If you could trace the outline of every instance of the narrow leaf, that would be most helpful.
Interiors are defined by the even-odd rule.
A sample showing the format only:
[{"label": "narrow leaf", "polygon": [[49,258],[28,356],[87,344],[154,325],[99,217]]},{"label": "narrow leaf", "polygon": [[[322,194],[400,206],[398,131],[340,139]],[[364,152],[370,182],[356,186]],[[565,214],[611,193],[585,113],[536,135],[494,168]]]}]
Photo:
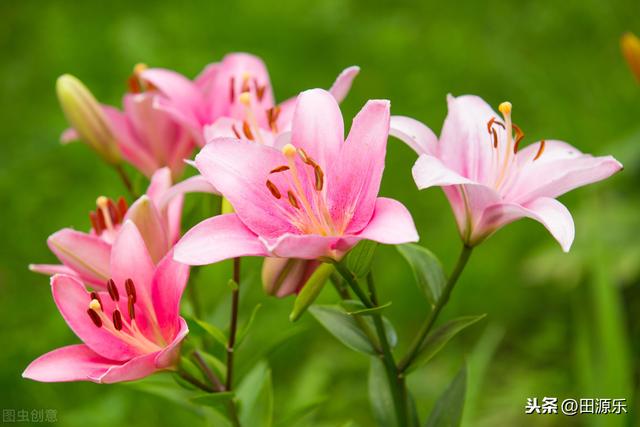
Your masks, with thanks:
[{"label": "narrow leaf", "polygon": [[476,316],[465,316],[451,320],[440,327],[429,335],[422,347],[419,354],[410,366],[408,372],[412,371],[416,368],[427,363],[430,360],[456,335],[462,330],[484,318],[486,314]]},{"label": "narrow leaf", "polygon": [[352,315],[367,315],[378,314],[382,311],[390,306],[391,306],[392,302],[390,301],[380,306],[379,306],[371,308],[362,308],[351,310],[349,310],[346,306],[347,314]]},{"label": "narrow leaf", "polygon": [[466,367],[463,367],[438,400],[427,422],[426,427],[459,427],[462,415],[464,404],[466,389],[467,376]]},{"label": "narrow leaf", "polygon": [[196,335],[208,335],[212,337],[217,342],[226,347],[227,339],[224,333],[217,327],[205,321],[188,316],[183,316],[185,319],[189,328],[190,332]]},{"label": "narrow leaf", "polygon": [[440,262],[432,252],[419,245],[410,243],[397,246],[399,253],[407,260],[413,271],[416,282],[424,292],[430,304],[435,305],[446,283],[446,279]]},{"label": "narrow leaf", "polygon": [[219,392],[217,393],[209,393],[196,396],[192,397],[190,400],[194,403],[205,406],[209,406],[214,408],[218,408],[223,405],[234,397],[234,392]]},{"label": "narrow leaf", "polygon": [[255,320],[257,314],[261,307],[261,304],[257,304],[254,308],[247,322],[238,333],[236,341],[236,347],[240,345],[246,336],[250,328],[253,324]]},{"label": "narrow leaf", "polygon": [[353,317],[344,312],[339,306],[325,305],[316,305],[309,309],[310,313],[314,316],[319,323],[340,341],[348,347],[359,352],[372,355],[376,354],[367,337],[362,331]]},{"label": "narrow leaf", "polygon": [[373,411],[374,418],[379,426],[384,427],[393,427],[397,426],[397,422],[393,399],[389,386],[384,366],[381,360],[377,357],[371,357],[368,381],[369,400]]},{"label": "narrow leaf", "polygon": [[242,426],[271,427],[273,422],[273,395],[271,375],[271,371],[266,362],[262,361],[255,365],[253,369],[246,375],[238,387],[236,394],[240,404],[239,418]]}]

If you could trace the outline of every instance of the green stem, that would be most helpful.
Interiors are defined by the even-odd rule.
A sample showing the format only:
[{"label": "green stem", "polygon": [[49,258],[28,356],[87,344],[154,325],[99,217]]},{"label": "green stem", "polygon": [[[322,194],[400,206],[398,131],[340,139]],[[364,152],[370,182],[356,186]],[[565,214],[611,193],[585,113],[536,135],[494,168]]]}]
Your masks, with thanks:
[{"label": "green stem", "polygon": [[198,388],[206,392],[210,393],[214,393],[215,389],[207,384],[206,384],[182,369],[178,369],[177,373],[181,378]]},{"label": "green stem", "polygon": [[[405,400],[406,393],[404,389],[404,382],[397,368],[386,333],[384,324],[381,315],[377,313],[372,315],[375,328],[377,333],[381,351],[379,355],[384,365],[394,405],[397,421],[399,427],[404,427],[408,426],[407,407]],[[335,263],[336,269],[345,280],[349,286],[367,308],[373,308],[377,306],[374,303],[359,286],[357,279],[347,267],[340,263]],[[374,284],[371,276],[368,280],[368,284],[374,300],[376,299]]]},{"label": "green stem", "polygon": [[464,245],[459,256],[456,264],[441,294],[429,315],[425,320],[409,349],[406,356],[402,359],[398,367],[399,373],[404,373],[418,355],[428,335],[435,323],[439,314],[448,301],[452,291],[457,281],[465,267],[470,256],[473,248],[469,246]]},{"label": "green stem", "polygon": [[193,353],[193,357],[196,363],[200,369],[214,387],[216,391],[220,392],[225,390],[224,386],[215,374],[211,369],[202,356],[199,351],[195,350]]},{"label": "green stem", "polygon": [[134,200],[138,198],[138,196],[135,191],[133,187],[132,181],[130,179],[127,173],[122,166],[123,165],[118,164],[113,166],[114,167],[119,176],[130,195]]},{"label": "green stem", "polygon": [[230,332],[227,347],[227,365],[226,388],[229,392],[232,388],[233,382],[234,354],[234,349],[236,338],[238,314],[239,298],[240,272],[240,258],[233,258],[233,279],[237,286],[233,289],[232,294],[231,316],[230,323]]}]

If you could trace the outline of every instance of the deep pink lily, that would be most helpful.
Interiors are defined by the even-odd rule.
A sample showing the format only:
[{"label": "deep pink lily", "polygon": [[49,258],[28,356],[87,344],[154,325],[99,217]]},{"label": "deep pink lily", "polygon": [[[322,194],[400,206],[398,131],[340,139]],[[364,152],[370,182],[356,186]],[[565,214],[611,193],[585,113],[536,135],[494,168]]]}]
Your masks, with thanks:
[{"label": "deep pink lily", "polygon": [[[156,107],[170,114],[190,131],[201,147],[211,138],[225,136],[262,142],[268,145],[273,145],[278,135],[289,130],[295,104],[295,97],[276,105],[268,72],[262,60],[256,56],[244,53],[233,53],[224,57],[221,62],[208,65],[196,79],[192,82],[180,74],[164,69],[147,69],[140,74],[140,78],[159,90],[164,95],[156,100]],[[355,77],[359,71],[358,67],[352,66],[341,72],[329,91],[340,102],[347,94]]]},{"label": "deep pink lily", "polygon": [[581,152],[565,142],[550,140],[538,141],[521,150],[519,146],[524,134],[511,120],[511,104],[507,102],[500,104],[501,119],[481,98],[474,96],[448,97],[448,113],[439,139],[423,124],[410,118],[397,116],[391,117],[391,134],[404,141],[420,155],[413,169],[414,180],[420,189],[436,186],[442,187],[452,207],[464,243],[471,246],[479,244],[501,227],[523,217],[531,218],[543,224],[566,252],[570,249],[575,233],[573,218],[567,208],[555,198],[575,188],[605,179],[622,169],[622,165],[611,156],[595,157]]},{"label": "deep pink lily", "polygon": [[369,101],[354,119],[350,133],[345,142],[342,116],[335,98],[327,91],[316,89],[300,93],[292,122],[291,142],[280,149],[244,140],[221,138],[208,143],[196,157],[195,164],[203,176],[230,201],[236,212],[207,219],[188,231],[175,247],[175,260],[193,265],[208,264],[233,257],[248,256],[269,256],[310,260],[323,259],[339,259],[360,240],[367,239],[389,244],[417,241],[418,237],[411,215],[401,203],[391,199],[377,197],[383,170],[389,126],[389,102],[380,100]]},{"label": "deep pink lily", "polygon": [[57,273],[51,280],[53,298],[61,314],[69,326],[84,343],[60,348],[44,355],[32,362],[23,373],[23,377],[44,382],[87,381],[106,383],[135,380],[149,375],[159,370],[174,370],[179,357],[180,343],[189,331],[186,322],[179,315],[180,300],[189,275],[189,267],[174,261],[171,251],[155,266],[144,240],[133,222],[126,221],[116,239],[111,252],[110,267],[112,274],[106,291],[88,292],[81,281],[72,276]]},{"label": "deep pink lily", "polygon": [[[130,91],[123,98],[123,111],[107,105],[102,105],[108,125],[115,139],[116,144],[125,159],[149,178],[155,171],[165,166],[170,168],[174,178],[180,176],[184,168],[184,159],[189,157],[195,145],[192,135],[170,114],[165,111],[154,108],[155,101],[160,95],[159,91],[140,77],[147,66],[140,64],[134,68],[134,73],[129,80]],[[80,138],[74,129],[69,129],[61,136],[64,143]]]},{"label": "deep pink lily", "polygon": [[117,203],[104,197],[97,198],[97,210],[90,213],[92,228],[88,233],[78,231],[68,228],[63,229],[50,236],[47,241],[49,247],[63,265],[34,264],[28,267],[33,271],[49,275],[61,273],[74,276],[95,288],[104,290],[108,279],[113,275],[110,269],[110,260],[112,244],[120,233],[124,222],[130,220],[135,223],[147,244],[153,262],[158,263],[179,239],[183,197],[171,187],[171,172],[167,167],[157,171],[152,178],[146,194],[140,197],[128,208],[122,197]]}]

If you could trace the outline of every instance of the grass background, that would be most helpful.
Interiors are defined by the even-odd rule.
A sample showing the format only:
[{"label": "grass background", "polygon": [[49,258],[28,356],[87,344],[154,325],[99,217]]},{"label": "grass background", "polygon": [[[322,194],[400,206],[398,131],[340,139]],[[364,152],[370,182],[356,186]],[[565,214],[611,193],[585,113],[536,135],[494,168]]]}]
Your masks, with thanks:
[{"label": "grass background", "polygon": [[[619,53],[618,40],[625,30],[640,32],[640,3],[631,1],[578,0],[426,2],[333,0],[317,2],[243,0],[231,2],[147,2],[3,1],[0,5],[0,180],[2,240],[0,251],[0,405],[4,409],[57,409],[59,426],[204,425],[204,419],[186,407],[124,385],[102,386],[87,383],[41,384],[24,380],[19,375],[31,360],[50,349],[76,341],[52,303],[46,278],[27,271],[30,262],[54,262],[45,242],[47,236],[62,227],[89,228],[87,216],[98,195],[116,196],[124,192],[115,175],[82,145],[60,146],[57,138],[66,125],[53,93],[56,76],[69,71],[83,80],[103,102],[118,105],[132,66],[138,62],[175,69],[191,77],[229,51],[249,51],[265,58],[279,100],[311,87],[328,87],[338,72],[348,65],[358,64],[363,69],[342,109],[348,122],[368,98],[386,98],[392,101],[392,113],[414,116],[439,131],[446,113],[445,94],[477,93],[493,105],[507,99],[514,104],[514,120],[526,131],[526,143],[544,138],[564,139],[587,153],[615,155],[625,166],[624,174],[561,198],[574,214],[578,234],[572,252],[566,256],[539,223],[521,221],[501,231],[477,249],[442,318],[487,312],[488,318],[455,340],[429,366],[414,373],[409,382],[423,417],[465,360],[470,364],[470,390],[464,417],[465,426],[634,426],[639,422],[633,416],[603,417],[524,416],[526,397],[626,397],[631,411],[637,393],[640,351],[639,228],[640,90]],[[308,316],[295,325],[286,320],[293,300],[266,299],[259,286],[258,261],[245,262],[241,316],[244,321],[257,303],[263,303],[251,336],[238,352],[240,375],[266,350],[274,375],[276,420],[320,396],[326,399],[301,425],[336,426],[350,420],[361,426],[371,425],[366,386],[367,359],[341,346]],[[382,194],[403,201],[413,213],[424,245],[436,252],[450,270],[460,246],[447,202],[439,190],[417,191],[409,173],[416,156],[398,141],[390,140]],[[428,308],[403,261],[393,248],[382,248],[375,269],[382,299],[394,301],[387,313],[398,329],[402,352]],[[205,269],[196,282],[209,320],[225,327],[228,312],[230,264],[224,263]],[[336,298],[328,288],[320,298],[330,302]]]}]

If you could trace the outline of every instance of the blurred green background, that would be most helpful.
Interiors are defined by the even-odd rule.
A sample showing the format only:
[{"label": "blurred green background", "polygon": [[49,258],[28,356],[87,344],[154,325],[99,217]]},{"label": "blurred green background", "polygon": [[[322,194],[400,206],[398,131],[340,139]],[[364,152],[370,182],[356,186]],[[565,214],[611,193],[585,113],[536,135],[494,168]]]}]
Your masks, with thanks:
[{"label": "blurred green background", "polygon": [[[624,173],[561,198],[574,214],[578,234],[571,253],[565,255],[540,224],[525,219],[501,231],[476,250],[442,317],[487,313],[487,318],[455,339],[431,364],[408,379],[423,417],[465,360],[470,366],[469,392],[464,417],[464,426],[638,426],[633,415],[579,417],[523,415],[527,397],[626,398],[631,412],[637,394],[640,362],[640,226],[638,181],[640,177],[640,89],[620,55],[618,38],[625,30],[640,32],[640,2],[582,0],[425,2],[255,0],[251,1],[151,2],[1,1],[0,6],[0,179],[2,239],[0,250],[0,402],[3,409],[56,409],[59,426],[135,426],[204,425],[206,420],[186,406],[140,391],[129,385],[101,386],[89,383],[39,384],[19,377],[28,363],[42,353],[77,340],[56,311],[45,277],[28,272],[28,263],[55,261],[45,244],[46,236],[63,227],[89,228],[87,215],[98,195],[116,196],[125,193],[115,174],[83,145],[60,146],[57,138],[66,125],[54,94],[55,77],[68,71],[83,80],[102,102],[118,105],[134,63],[171,68],[191,76],[229,51],[248,51],[263,57],[269,68],[276,95],[281,100],[309,87],[328,87],[341,69],[355,63],[363,68],[342,108],[348,122],[368,98],[391,98],[393,113],[414,116],[439,131],[446,113],[445,94],[478,94],[494,105],[506,99],[514,104],[514,119],[527,134],[525,143],[544,138],[562,139],[589,153],[615,155],[625,166]],[[276,420],[322,397],[322,404],[297,425],[338,426],[352,419],[359,426],[372,426],[366,387],[367,358],[341,346],[308,315],[294,325],[287,320],[293,299],[266,299],[259,284],[258,259],[244,263],[241,304],[243,322],[257,303],[263,303],[250,337],[237,352],[240,376],[263,354],[273,369]],[[382,194],[399,199],[413,212],[424,245],[438,254],[449,271],[461,246],[450,210],[440,190],[417,191],[409,173],[416,155],[397,140],[390,140]],[[393,248],[381,248],[375,268],[381,299],[394,301],[388,312],[399,333],[402,353],[428,308],[404,261]],[[230,264],[224,263],[204,269],[196,282],[208,319],[224,328],[228,317]],[[320,299],[334,302],[336,296],[328,286]]]}]

